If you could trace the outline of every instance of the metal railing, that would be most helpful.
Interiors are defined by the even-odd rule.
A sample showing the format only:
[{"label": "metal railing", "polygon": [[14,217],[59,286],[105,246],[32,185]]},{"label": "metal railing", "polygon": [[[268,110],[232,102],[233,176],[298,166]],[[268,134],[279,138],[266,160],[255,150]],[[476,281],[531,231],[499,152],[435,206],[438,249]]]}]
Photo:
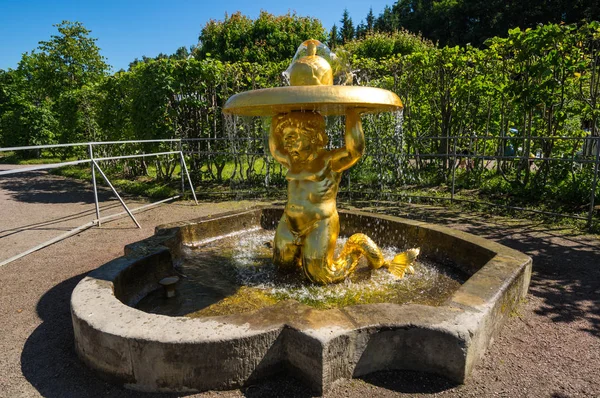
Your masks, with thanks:
[{"label": "metal railing", "polygon": [[[447,140],[452,142],[451,153],[445,154],[406,154],[405,156],[409,158],[434,158],[439,157],[441,158],[452,159],[451,190],[451,201],[459,201],[498,207],[541,214],[581,220],[586,220],[588,229],[592,226],[594,212],[596,191],[597,190],[600,164],[600,137],[543,137],[539,136],[525,137],[509,137],[505,136],[499,137],[486,136],[482,137],[422,137],[418,140]],[[587,164],[591,163],[594,165],[593,176],[590,193],[590,203],[586,217],[569,214],[551,212],[514,206],[506,205],[455,198],[456,174],[456,170],[459,158],[470,159],[491,160],[495,161],[506,160],[516,160],[529,163],[529,165],[544,162],[566,162],[574,164]],[[542,157],[532,157],[525,154],[520,156],[504,156],[505,141],[513,142],[521,141],[525,144],[526,141],[558,141],[556,140],[571,141],[581,141],[589,143],[594,150],[593,159],[576,159],[574,156],[570,158]],[[489,140],[502,142],[500,153],[499,155],[478,155],[474,153],[461,153],[457,152],[457,141],[464,140],[475,140],[487,141]]]},{"label": "metal railing", "polygon": [[[17,168],[0,171],[0,176],[46,170],[75,165],[91,164],[91,170],[96,218],[85,224],[72,229],[57,237],[42,243],[26,251],[1,262],[0,266],[7,264],[33,252],[73,235],[93,226],[100,226],[103,221],[107,221],[127,214],[139,229],[141,226],[135,217],[134,213],[181,197],[185,191],[185,176],[196,204],[198,203],[194,187],[191,180],[185,160],[180,139],[166,139],[164,140],[139,140],[96,142],[28,146],[0,148],[0,152],[12,152],[30,150],[49,149],[71,147],[87,147],[88,158],[71,161],[37,165],[31,167]],[[99,163],[111,160],[119,160],[170,155],[178,155],[180,164],[181,184],[181,193],[177,195],[155,202],[140,206],[134,209],[130,209],[111,182]],[[140,153],[128,155],[100,157],[94,157],[94,147],[99,145],[161,143],[163,142],[174,142],[178,144],[178,150],[148,153]],[[101,176],[124,209],[123,212],[106,216],[101,216],[96,179],[96,170]]]}]

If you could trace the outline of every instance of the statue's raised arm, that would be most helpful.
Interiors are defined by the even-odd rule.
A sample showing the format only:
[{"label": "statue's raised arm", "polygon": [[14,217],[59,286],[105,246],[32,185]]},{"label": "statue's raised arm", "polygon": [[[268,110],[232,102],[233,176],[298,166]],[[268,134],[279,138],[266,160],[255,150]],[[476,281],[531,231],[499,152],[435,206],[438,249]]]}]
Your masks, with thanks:
[{"label": "statue's raised arm", "polygon": [[282,132],[278,127],[278,124],[282,116],[281,115],[277,115],[272,118],[271,127],[269,137],[269,147],[271,154],[275,160],[281,164],[285,167],[289,169],[290,167],[290,162],[288,154],[284,147]]},{"label": "statue's raised arm", "polygon": [[363,155],[365,146],[365,142],[359,109],[349,109],[346,113],[345,142],[345,146],[334,151],[332,155],[331,167],[334,171],[341,172],[353,166]]}]

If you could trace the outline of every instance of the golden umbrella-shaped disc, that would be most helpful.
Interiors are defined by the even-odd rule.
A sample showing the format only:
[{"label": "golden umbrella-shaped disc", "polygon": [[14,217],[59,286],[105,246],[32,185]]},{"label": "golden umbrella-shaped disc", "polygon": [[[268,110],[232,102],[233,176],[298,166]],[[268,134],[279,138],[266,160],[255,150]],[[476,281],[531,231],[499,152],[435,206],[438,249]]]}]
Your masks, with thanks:
[{"label": "golden umbrella-shaped disc", "polygon": [[391,91],[371,87],[353,86],[317,85],[310,86],[293,86],[262,89],[243,92],[233,96],[227,101],[223,109],[223,113],[247,116],[272,116],[276,114],[297,111],[316,111],[323,115],[345,115],[347,108],[360,108],[366,113],[393,112],[402,109],[402,103],[399,97]]},{"label": "golden umbrella-shaped disc", "polygon": [[291,86],[254,90],[240,93],[231,97],[223,108],[223,113],[250,116],[269,116],[296,111],[308,111],[317,112],[323,115],[344,115],[349,108],[360,108],[363,113],[393,112],[402,109],[402,103],[397,95],[387,90],[370,87],[333,85],[333,77],[331,65],[323,58],[317,54],[317,48],[323,45],[317,40],[307,40],[302,44],[287,71]]}]

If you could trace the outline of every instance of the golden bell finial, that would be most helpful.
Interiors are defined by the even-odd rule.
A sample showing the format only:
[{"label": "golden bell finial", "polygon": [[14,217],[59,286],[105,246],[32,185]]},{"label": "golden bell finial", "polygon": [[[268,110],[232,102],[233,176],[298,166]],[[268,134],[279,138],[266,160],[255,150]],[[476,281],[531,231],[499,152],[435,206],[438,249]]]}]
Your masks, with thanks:
[{"label": "golden bell finial", "polygon": [[333,74],[331,66],[327,60],[316,54],[318,46],[322,44],[318,40],[310,39],[301,44],[306,47],[307,55],[296,60],[291,66],[289,71],[290,86],[324,85],[333,85]]}]

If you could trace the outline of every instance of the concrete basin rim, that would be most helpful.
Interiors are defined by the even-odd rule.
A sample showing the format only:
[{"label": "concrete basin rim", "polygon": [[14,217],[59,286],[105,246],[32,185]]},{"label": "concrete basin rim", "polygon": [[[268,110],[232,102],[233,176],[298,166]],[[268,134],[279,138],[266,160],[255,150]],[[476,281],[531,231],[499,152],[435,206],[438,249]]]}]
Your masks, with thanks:
[{"label": "concrete basin rim", "polygon": [[[453,333],[455,328],[446,325],[460,325],[460,320],[469,312],[449,305],[435,307],[416,304],[399,304],[384,303],[366,304],[344,307],[344,313],[348,323],[353,323],[353,327],[345,327],[335,322],[315,328],[307,326],[300,326],[306,318],[291,318],[273,322],[267,322],[260,325],[253,324],[250,318],[259,313],[273,311],[273,305],[251,313],[195,318],[190,318],[183,316],[170,316],[148,313],[126,305],[116,298],[109,286],[98,286],[95,279],[88,276],[78,284],[72,294],[71,305],[72,316],[86,323],[92,328],[100,332],[130,340],[158,341],[169,344],[206,343],[238,339],[282,330],[289,328],[304,334],[329,331],[333,328],[338,329],[332,338],[367,329],[381,329],[385,330],[417,328]],[[376,308],[382,306],[395,309],[395,314],[387,313],[403,319],[399,321],[357,322],[346,312],[353,309]],[[287,300],[278,304],[287,304],[298,309],[307,309],[325,314],[340,311],[337,309],[316,310],[293,300]],[[81,296],[93,297],[97,305],[91,314],[86,298]],[[468,315],[475,318],[483,317],[483,313],[472,313]],[[92,286],[94,290],[90,295],[83,292]],[[425,307],[431,311],[428,315],[421,312]]]}]

